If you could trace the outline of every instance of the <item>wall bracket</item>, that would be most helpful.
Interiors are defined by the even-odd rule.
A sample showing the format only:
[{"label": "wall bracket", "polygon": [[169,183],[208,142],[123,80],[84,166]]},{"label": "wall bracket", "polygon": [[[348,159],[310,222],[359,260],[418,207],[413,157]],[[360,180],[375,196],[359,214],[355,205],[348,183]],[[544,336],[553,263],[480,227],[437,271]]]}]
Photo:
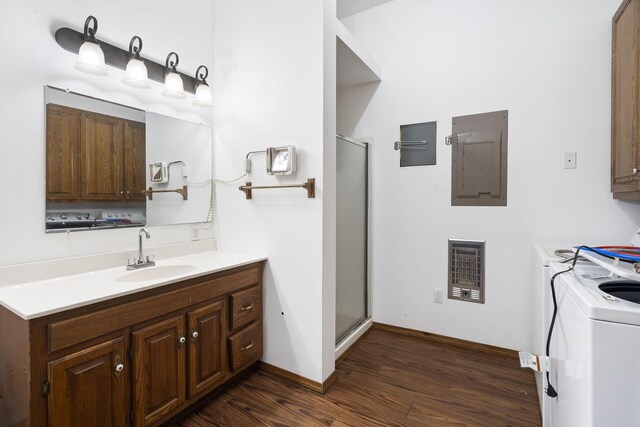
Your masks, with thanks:
[{"label": "wall bracket", "polygon": [[146,195],[150,201],[153,200],[153,194],[156,193],[167,193],[174,192],[179,194],[182,195],[184,201],[188,200],[188,186],[184,184],[183,188],[174,190],[156,190],[152,188],[154,187],[149,187],[148,190],[142,190],[142,193]]}]

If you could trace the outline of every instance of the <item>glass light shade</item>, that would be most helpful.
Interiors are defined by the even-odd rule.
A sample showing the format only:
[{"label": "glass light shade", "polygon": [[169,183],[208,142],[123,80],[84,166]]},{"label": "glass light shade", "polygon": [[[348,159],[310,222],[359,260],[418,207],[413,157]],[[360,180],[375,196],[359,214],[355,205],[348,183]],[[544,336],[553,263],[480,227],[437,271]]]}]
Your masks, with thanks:
[{"label": "glass light shade", "polygon": [[129,60],[129,61],[126,67],[125,77],[122,79],[122,83],[133,87],[146,89],[150,87],[148,80],[148,75],[146,66],[142,60],[134,58]]},{"label": "glass light shade", "polygon": [[196,88],[195,98],[193,102],[193,106],[206,107],[213,107],[212,97],[212,93],[210,88],[206,83],[202,83]]},{"label": "glass light shade", "polygon": [[98,44],[86,40],[81,46],[79,50],[77,63],[75,64],[75,68],[84,72],[96,75],[108,75],[106,68],[104,54],[102,50]]},{"label": "glass light shade", "polygon": [[162,95],[173,98],[185,98],[183,83],[182,78],[177,73],[173,72],[169,72],[165,78],[165,87],[163,91],[162,90]]}]

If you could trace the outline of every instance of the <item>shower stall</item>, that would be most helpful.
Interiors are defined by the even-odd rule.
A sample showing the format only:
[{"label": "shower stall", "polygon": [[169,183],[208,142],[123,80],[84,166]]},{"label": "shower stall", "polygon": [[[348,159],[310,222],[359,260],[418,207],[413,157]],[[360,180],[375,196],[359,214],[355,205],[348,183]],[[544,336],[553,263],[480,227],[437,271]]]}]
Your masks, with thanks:
[{"label": "shower stall", "polygon": [[368,244],[369,225],[368,220],[368,145],[337,134],[336,162],[337,176],[336,220],[337,224],[336,253],[336,346],[345,341],[369,319]]}]

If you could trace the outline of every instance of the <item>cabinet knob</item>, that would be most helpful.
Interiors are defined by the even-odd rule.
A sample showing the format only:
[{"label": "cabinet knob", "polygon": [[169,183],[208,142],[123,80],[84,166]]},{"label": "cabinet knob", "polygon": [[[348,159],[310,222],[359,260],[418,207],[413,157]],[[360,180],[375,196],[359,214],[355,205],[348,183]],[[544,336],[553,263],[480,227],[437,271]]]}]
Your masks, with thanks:
[{"label": "cabinet knob", "polygon": [[186,338],[184,336],[180,336],[178,342],[178,346],[180,346],[186,342]]},{"label": "cabinet knob", "polygon": [[126,194],[130,194],[130,191],[127,191]]},{"label": "cabinet knob", "polygon": [[245,351],[253,347],[254,346],[254,342],[252,341],[251,343],[245,346],[240,348],[240,351]]},{"label": "cabinet knob", "polygon": [[199,335],[197,331],[193,331],[191,335],[192,341],[195,341]]},{"label": "cabinet knob", "polygon": [[124,365],[121,361],[120,357],[116,357],[114,368],[114,375],[117,377],[119,377],[124,369]]},{"label": "cabinet knob", "polygon": [[239,311],[241,312],[248,311],[252,309],[253,309],[254,305],[253,303],[247,306],[240,307]]},{"label": "cabinet knob", "polygon": [[123,194],[125,192],[121,191],[120,190],[120,194]]},{"label": "cabinet knob", "polygon": [[632,170],[632,174],[635,175],[637,174],[638,170],[635,166]]}]

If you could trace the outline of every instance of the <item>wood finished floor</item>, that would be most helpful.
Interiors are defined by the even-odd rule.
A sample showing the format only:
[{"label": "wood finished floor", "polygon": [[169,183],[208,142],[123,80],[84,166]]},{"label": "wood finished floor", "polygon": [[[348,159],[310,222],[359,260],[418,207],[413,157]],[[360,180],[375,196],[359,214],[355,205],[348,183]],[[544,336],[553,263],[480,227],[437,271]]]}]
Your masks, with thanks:
[{"label": "wood finished floor", "polygon": [[517,358],[482,352],[379,330],[370,330],[358,343],[354,350],[337,366],[338,379],[324,396],[261,371],[253,372],[176,425],[182,427],[229,426],[374,426],[430,426],[453,425],[484,426],[541,426],[534,376],[530,370],[521,369]]}]

